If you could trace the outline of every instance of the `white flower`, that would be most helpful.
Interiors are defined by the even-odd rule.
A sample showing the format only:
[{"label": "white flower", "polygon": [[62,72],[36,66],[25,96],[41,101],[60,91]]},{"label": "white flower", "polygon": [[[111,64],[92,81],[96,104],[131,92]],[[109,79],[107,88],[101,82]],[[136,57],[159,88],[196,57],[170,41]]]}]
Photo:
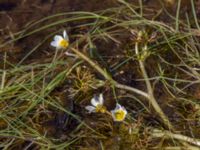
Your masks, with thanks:
[{"label": "white flower", "polygon": [[91,104],[93,105],[86,106],[85,109],[86,109],[90,112],[88,113],[97,112],[105,113],[106,111],[105,105],[104,107],[103,104],[104,102],[103,95],[104,94],[100,94],[98,97],[96,96],[91,99]]},{"label": "white flower", "polygon": [[66,30],[63,31],[63,36],[59,35],[56,35],[55,34],[54,39],[51,43],[50,42],[51,46],[58,48],[56,49],[64,49],[68,47],[69,43],[69,38],[67,34]]},{"label": "white flower", "polygon": [[112,116],[114,120],[115,121],[119,122],[124,120],[127,114],[127,112],[125,108],[126,107],[121,106],[120,104],[116,104],[116,108],[115,109],[111,111]]}]

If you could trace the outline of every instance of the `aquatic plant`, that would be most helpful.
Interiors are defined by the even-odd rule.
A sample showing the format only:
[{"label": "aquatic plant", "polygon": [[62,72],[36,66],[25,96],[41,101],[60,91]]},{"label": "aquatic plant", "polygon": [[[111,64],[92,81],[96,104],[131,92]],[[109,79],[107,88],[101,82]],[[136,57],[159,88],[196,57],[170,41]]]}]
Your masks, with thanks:
[{"label": "aquatic plant", "polygon": [[111,111],[112,116],[114,120],[115,121],[120,122],[124,120],[127,114],[127,111],[124,106],[121,106],[121,105],[117,103],[116,106],[116,108],[115,109]]},{"label": "aquatic plant", "polygon": [[88,113],[97,112],[105,113],[106,111],[106,107],[102,104],[104,103],[103,94],[98,95],[100,96],[96,96],[91,99],[91,104],[93,105],[89,105],[84,108],[86,109],[90,112]]},{"label": "aquatic plant", "polygon": [[52,46],[58,49],[66,49],[68,47],[69,43],[69,38],[67,33],[65,29],[63,32],[63,36],[59,35],[55,35],[54,38],[54,40],[50,43],[51,45]]}]

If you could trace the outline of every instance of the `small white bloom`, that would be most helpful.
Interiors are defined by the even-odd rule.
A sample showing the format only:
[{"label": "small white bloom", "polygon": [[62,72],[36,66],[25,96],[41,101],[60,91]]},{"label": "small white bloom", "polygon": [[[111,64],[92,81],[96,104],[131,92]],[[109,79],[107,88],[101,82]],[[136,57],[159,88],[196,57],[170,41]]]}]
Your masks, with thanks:
[{"label": "small white bloom", "polygon": [[116,108],[115,109],[111,111],[112,116],[114,120],[115,121],[119,122],[124,120],[127,114],[127,112],[125,108],[126,107],[121,106],[120,104],[116,104]]},{"label": "small white bloom", "polygon": [[51,43],[50,42],[51,46],[58,48],[56,49],[64,49],[68,47],[69,43],[69,38],[66,31],[64,29],[63,34],[63,36],[59,35],[55,35],[54,38],[54,39]]},{"label": "small white bloom", "polygon": [[97,112],[105,113],[106,111],[105,105],[104,107],[103,104],[104,102],[103,95],[104,94],[100,94],[98,97],[96,96],[91,99],[91,104],[93,105],[86,106],[85,109],[86,109],[90,112],[88,113]]}]

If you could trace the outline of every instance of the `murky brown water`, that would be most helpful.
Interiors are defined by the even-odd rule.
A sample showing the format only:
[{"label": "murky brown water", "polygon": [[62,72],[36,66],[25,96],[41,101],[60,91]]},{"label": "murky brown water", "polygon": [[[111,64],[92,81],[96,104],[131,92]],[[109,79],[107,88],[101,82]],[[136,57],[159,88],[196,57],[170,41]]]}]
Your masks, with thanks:
[{"label": "murky brown water", "polygon": [[[62,12],[79,11],[94,11],[107,9],[113,7],[121,6],[122,5],[115,0],[1,0],[0,3],[0,44],[1,44],[10,39],[12,39],[13,34],[17,32],[22,30],[28,23],[34,22],[42,18],[58,13]],[[46,37],[49,33],[43,31],[27,38],[21,39],[15,43],[9,44],[2,48],[0,48],[0,59],[2,60],[6,51],[7,55],[7,58],[10,62],[15,63],[19,62],[30,50],[40,42],[43,37]],[[175,16],[177,8],[177,1],[173,0],[144,0],[143,5],[148,8],[148,14],[146,17],[150,19],[154,16],[161,10],[161,15],[155,19],[168,23],[172,20],[170,18],[166,13],[167,10],[171,15]],[[145,87],[140,85],[138,81],[134,81],[135,78],[139,78],[138,74],[130,72],[130,70],[134,70],[136,67],[131,68],[129,65],[124,65],[124,74],[114,76],[115,79],[121,83],[145,89]],[[50,52],[50,46],[47,44],[40,46],[33,54],[31,54],[25,62],[28,63],[36,61],[41,61],[41,59],[46,57]],[[55,128],[50,128],[53,126],[57,126],[62,129],[62,124],[60,120],[66,119],[67,117],[65,113],[56,113],[56,119],[46,123],[49,128],[54,130],[49,132],[58,135],[62,133]],[[185,18],[185,12],[191,13],[191,6],[189,0],[182,0],[181,7],[181,17]],[[162,103],[169,97],[163,94],[163,90],[158,87],[156,87],[158,90],[155,97],[159,97],[159,102]],[[110,49],[114,47],[112,43],[107,44],[105,43],[101,46],[99,46],[99,51],[106,54],[106,49]],[[198,17],[200,14],[200,1],[195,1],[196,10]],[[152,115],[150,119],[149,115],[146,120],[151,119],[149,122],[156,125],[157,121]],[[132,4],[139,5],[139,2],[135,0],[128,0]],[[169,116],[172,114],[173,110],[165,109],[165,110]],[[122,42],[126,43],[126,37],[122,37]],[[71,126],[76,125],[76,122],[72,121]],[[153,73],[151,67],[149,70],[149,74]],[[136,106],[130,106],[137,110]],[[110,105],[114,106],[114,101]],[[58,29],[54,29],[50,31],[55,31]],[[94,44],[98,45],[98,41]],[[107,56],[112,55],[108,53]],[[117,56],[117,50],[116,53]]]},{"label": "murky brown water", "polygon": [[[85,0],[72,0],[74,1],[68,0],[1,0],[0,3],[0,44],[4,42],[13,37],[13,34],[17,32],[22,30],[27,24],[38,20],[44,17],[52,15],[60,12],[81,11],[93,11],[102,10],[113,7],[123,5],[115,0],[89,0],[91,1]],[[26,39],[24,39],[19,41],[14,44],[10,44],[0,49],[0,58],[2,59],[5,51],[7,53],[7,59],[14,63],[19,61],[35,46],[41,41],[41,37],[44,37],[49,34],[41,32]],[[162,0],[164,1],[156,0],[144,0],[142,5],[152,10],[148,18],[153,16],[159,11],[165,8],[167,10],[171,13],[175,15],[176,11],[177,1],[173,0]],[[182,12],[191,11],[191,8],[189,0],[182,0],[181,4],[181,8]],[[43,54],[45,58],[46,53],[41,49],[48,49],[47,45],[39,48],[40,49],[28,58],[33,59],[38,56],[43,56]],[[164,15],[160,15],[159,19],[163,20],[166,22],[171,20],[163,12]],[[139,1],[133,0],[128,0],[132,4],[139,5]],[[200,2],[198,1],[196,5],[197,9],[197,13],[199,10],[198,5]]]}]

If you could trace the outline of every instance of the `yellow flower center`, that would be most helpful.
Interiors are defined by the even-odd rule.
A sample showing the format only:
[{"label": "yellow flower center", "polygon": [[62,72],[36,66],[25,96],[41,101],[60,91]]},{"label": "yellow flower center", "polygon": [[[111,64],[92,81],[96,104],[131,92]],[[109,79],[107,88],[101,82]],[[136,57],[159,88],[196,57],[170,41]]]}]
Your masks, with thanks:
[{"label": "yellow flower center", "polygon": [[67,48],[69,44],[70,43],[66,40],[63,39],[59,42],[59,46],[63,48]]},{"label": "yellow flower center", "polygon": [[96,106],[96,112],[105,113],[106,111],[106,107],[102,105],[101,106],[100,104]]},{"label": "yellow flower center", "polygon": [[123,121],[125,117],[125,112],[122,110],[117,110],[114,115],[117,122],[118,121]]}]

